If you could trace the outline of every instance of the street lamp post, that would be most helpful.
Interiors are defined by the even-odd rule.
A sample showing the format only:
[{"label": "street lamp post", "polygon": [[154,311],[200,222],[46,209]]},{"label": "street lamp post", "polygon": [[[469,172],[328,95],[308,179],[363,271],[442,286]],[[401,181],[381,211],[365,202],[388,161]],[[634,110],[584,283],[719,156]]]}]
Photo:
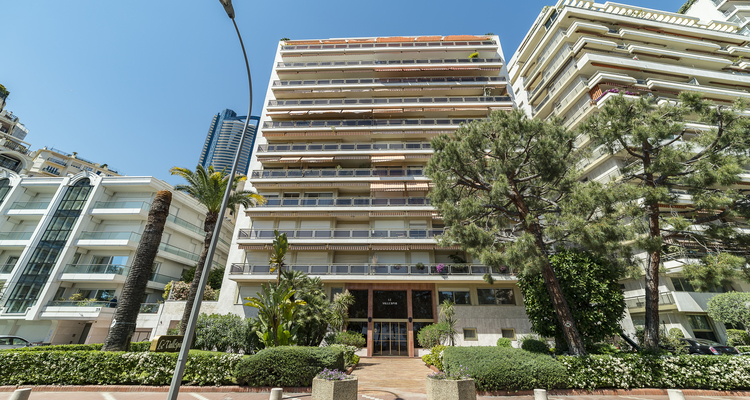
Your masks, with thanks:
[{"label": "street lamp post", "polygon": [[[232,167],[229,176],[221,207],[218,214],[217,221],[209,247],[199,285],[198,293],[196,295],[188,322],[167,398],[169,400],[176,400],[184,373],[189,351],[194,338],[196,325],[201,303],[203,299],[203,289],[206,285],[212,260],[219,238],[226,208],[232,189],[232,185],[237,169],[251,118],[252,104],[253,97],[251,76],[249,64],[244,44],[239,30],[235,21],[235,15],[231,0],[219,0],[234,25],[243,53],[246,66],[249,90],[249,102],[247,115]],[[251,148],[254,147],[255,139],[257,135],[257,129],[253,135]]]}]

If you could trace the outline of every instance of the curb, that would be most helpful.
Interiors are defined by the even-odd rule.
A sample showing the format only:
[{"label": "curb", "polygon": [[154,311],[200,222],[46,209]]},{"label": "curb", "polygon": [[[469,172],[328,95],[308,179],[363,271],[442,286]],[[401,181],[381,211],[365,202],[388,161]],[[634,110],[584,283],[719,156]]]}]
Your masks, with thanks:
[{"label": "curb", "polygon": [[[578,389],[554,389],[546,391],[548,395],[559,396],[629,396],[637,395],[666,396],[668,395],[667,389],[644,388],[642,389],[596,389],[592,390]],[[680,389],[685,396],[750,396],[750,391],[726,391],[714,390],[692,389]],[[524,390],[520,391],[477,391],[477,395],[484,396],[534,396],[534,390]]]},{"label": "curb", "polygon": [[[169,386],[149,386],[127,385],[82,385],[78,386],[70,385],[61,386],[53,385],[21,385],[19,386],[0,386],[0,392],[12,392],[19,389],[31,388],[33,392],[103,392],[103,391],[115,393],[130,392],[169,392]],[[180,386],[180,392],[191,393],[270,393],[273,387],[226,386]],[[311,393],[312,387],[282,387],[284,393]]]}]

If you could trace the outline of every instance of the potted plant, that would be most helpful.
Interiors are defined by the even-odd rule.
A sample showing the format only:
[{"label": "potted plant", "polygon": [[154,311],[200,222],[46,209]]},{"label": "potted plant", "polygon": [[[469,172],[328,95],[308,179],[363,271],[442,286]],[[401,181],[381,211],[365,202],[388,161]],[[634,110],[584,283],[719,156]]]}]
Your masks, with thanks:
[{"label": "potted plant", "polygon": [[476,400],[476,395],[475,382],[468,374],[466,367],[460,366],[457,371],[442,372],[430,374],[426,379],[427,387],[427,400]]},{"label": "potted plant", "polygon": [[325,369],[313,379],[312,388],[312,400],[357,400],[358,381],[356,376],[347,375],[343,372],[335,369],[331,370]]},{"label": "potted plant", "polygon": [[425,265],[422,263],[420,262],[415,265],[416,269],[421,271],[425,269]]}]

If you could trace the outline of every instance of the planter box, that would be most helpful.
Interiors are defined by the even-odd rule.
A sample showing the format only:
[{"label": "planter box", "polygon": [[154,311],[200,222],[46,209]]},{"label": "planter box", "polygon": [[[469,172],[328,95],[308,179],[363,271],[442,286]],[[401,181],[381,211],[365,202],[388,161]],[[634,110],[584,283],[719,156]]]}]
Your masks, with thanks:
[{"label": "planter box", "polygon": [[316,378],[313,379],[312,388],[312,400],[357,400],[358,380],[356,376],[349,376],[353,379],[341,380],[334,380],[330,381]]},{"label": "planter box", "polygon": [[457,380],[440,380],[427,378],[427,400],[476,400],[476,396],[475,383],[473,379]]}]

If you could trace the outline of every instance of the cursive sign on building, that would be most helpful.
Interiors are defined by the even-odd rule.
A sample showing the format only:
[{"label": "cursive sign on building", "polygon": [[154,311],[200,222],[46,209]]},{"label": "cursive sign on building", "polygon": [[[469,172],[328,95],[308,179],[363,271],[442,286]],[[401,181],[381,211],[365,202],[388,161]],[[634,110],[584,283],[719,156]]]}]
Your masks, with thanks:
[{"label": "cursive sign on building", "polygon": [[181,348],[184,336],[180,335],[164,335],[160,336],[156,336],[151,342],[149,350],[153,352],[179,352]]}]

